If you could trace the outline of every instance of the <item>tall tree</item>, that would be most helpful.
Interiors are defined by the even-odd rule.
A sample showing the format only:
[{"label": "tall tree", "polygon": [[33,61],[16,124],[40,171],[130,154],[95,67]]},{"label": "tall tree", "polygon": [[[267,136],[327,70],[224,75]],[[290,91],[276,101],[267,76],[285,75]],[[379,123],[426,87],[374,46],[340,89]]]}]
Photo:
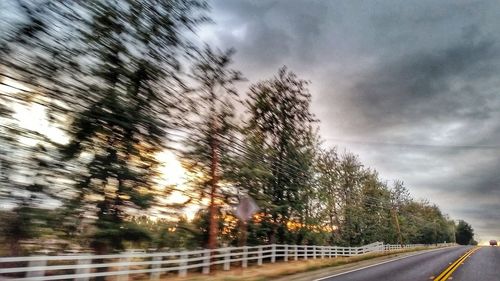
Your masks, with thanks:
[{"label": "tall tree", "polygon": [[[268,225],[267,238],[268,243],[280,243],[285,242],[287,234],[287,224],[292,220],[297,220],[304,204],[301,197],[301,190],[307,187],[311,180],[312,154],[310,153],[313,135],[312,130],[312,124],[315,120],[313,115],[310,111],[311,96],[307,88],[308,82],[297,77],[294,73],[283,67],[274,78],[252,85],[248,94],[248,100],[246,105],[249,115],[248,126],[245,133],[250,136],[249,142],[257,148],[259,156],[255,156],[257,161],[267,163],[270,173],[263,178],[264,183],[258,187],[262,190],[249,190],[260,200],[263,216],[261,225]],[[256,186],[247,186],[251,188]]]},{"label": "tall tree", "polygon": [[41,95],[51,99],[46,103],[48,108],[70,108],[72,113],[68,115],[70,143],[64,149],[65,159],[77,165],[74,177],[82,208],[95,209],[98,218],[95,224],[96,230],[93,235],[93,245],[98,252],[107,252],[111,248],[121,248],[124,240],[144,238],[144,233],[126,222],[130,210],[150,207],[156,192],[157,162],[155,155],[166,147],[167,129],[175,126],[175,115],[183,109],[183,85],[180,79],[181,57],[188,53],[190,45],[185,36],[185,31],[191,31],[201,22],[207,20],[202,13],[207,7],[205,1],[193,0],[189,1],[167,0],[158,1],[134,0],[116,1],[108,0],[75,1],[63,0],[58,2],[19,1],[28,21],[20,25],[8,42],[2,45],[2,64],[22,80],[38,85]]},{"label": "tall tree", "polygon": [[365,175],[361,184],[361,188],[360,192],[361,198],[361,206],[362,210],[361,215],[361,223],[360,232],[363,234],[358,244],[362,245],[372,243],[378,241],[387,241],[388,232],[391,220],[390,213],[388,209],[390,198],[390,193],[386,185],[380,181],[377,172],[370,170],[363,171]]},{"label": "tall tree", "polygon": [[391,206],[390,206],[394,224],[393,230],[394,228],[397,233],[397,237],[398,243],[402,245],[404,243],[400,225],[399,220],[399,215],[403,207],[409,203],[411,199],[409,192],[404,185],[403,181],[395,180],[392,188],[390,192],[390,197],[391,203],[390,201]]},{"label": "tall tree", "polygon": [[338,229],[340,225],[341,211],[342,204],[340,196],[339,179],[339,156],[336,149],[327,149],[319,152],[315,161],[318,190],[317,194],[321,204],[319,209],[330,233],[329,243],[334,244],[339,242],[341,238],[339,235]]},{"label": "tall tree", "polygon": [[472,226],[464,220],[460,220],[456,228],[456,233],[455,231],[456,238],[456,242],[461,245],[468,245],[473,243],[474,239],[474,232]]},{"label": "tall tree", "polygon": [[234,156],[233,144],[235,135],[238,129],[234,123],[234,104],[238,99],[238,93],[234,87],[235,83],[243,79],[240,72],[230,68],[234,51],[230,49],[226,51],[214,50],[208,46],[200,54],[192,69],[192,77],[198,86],[194,91],[198,96],[199,104],[196,108],[197,115],[193,117],[192,126],[194,130],[186,144],[189,148],[185,155],[189,164],[189,169],[203,174],[203,178],[194,180],[195,192],[208,199],[208,236],[207,247],[213,249],[217,247],[217,238],[219,234],[220,206],[225,198],[220,186],[221,182],[227,185],[228,176],[232,165],[230,156]]},{"label": "tall tree", "polygon": [[362,233],[360,231],[360,214],[361,210],[358,202],[360,202],[360,187],[363,177],[362,168],[362,164],[359,160],[358,157],[351,153],[344,153],[341,158],[339,169],[339,180],[340,196],[342,204],[341,224],[339,230],[343,242],[347,245],[356,245],[360,243]]},{"label": "tall tree", "polygon": [[5,216],[0,225],[1,236],[9,246],[10,255],[15,256],[22,253],[21,244],[23,240],[39,237],[43,228],[51,221],[46,215],[50,212],[44,207],[64,200],[67,194],[64,182],[65,178],[57,161],[57,150],[54,146],[55,143],[49,140],[42,130],[27,128],[19,119],[20,114],[15,110],[27,106],[32,105],[29,101],[29,95],[24,95],[8,88],[0,92],[0,98],[2,102],[0,106],[0,203],[5,206],[4,214]]}]

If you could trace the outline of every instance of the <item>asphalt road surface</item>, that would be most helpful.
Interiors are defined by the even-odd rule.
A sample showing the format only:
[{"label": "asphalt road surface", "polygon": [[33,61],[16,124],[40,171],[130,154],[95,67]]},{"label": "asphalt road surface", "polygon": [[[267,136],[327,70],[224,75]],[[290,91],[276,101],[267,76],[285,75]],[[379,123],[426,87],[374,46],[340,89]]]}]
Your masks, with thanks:
[{"label": "asphalt road surface", "polygon": [[446,280],[461,281],[491,281],[500,280],[500,247],[489,247],[456,246],[458,247],[445,248],[416,254],[402,258],[398,258],[363,268],[356,269],[316,280],[327,281],[363,281],[367,280],[374,281],[400,281],[437,280],[442,281]]},{"label": "asphalt road surface", "polygon": [[500,247],[482,247],[469,257],[465,261],[452,275],[454,281],[471,280],[492,280],[490,281],[500,280]]}]

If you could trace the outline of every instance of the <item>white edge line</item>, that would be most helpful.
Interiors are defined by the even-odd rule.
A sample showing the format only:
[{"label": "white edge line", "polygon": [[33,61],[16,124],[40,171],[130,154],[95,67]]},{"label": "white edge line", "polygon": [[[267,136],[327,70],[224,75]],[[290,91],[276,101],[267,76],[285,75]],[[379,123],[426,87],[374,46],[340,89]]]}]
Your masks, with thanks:
[{"label": "white edge line", "polygon": [[415,256],[421,255],[427,253],[445,249],[449,248],[447,247],[443,248],[441,248],[430,250],[429,250],[414,254],[386,261],[375,264],[370,265],[343,272],[313,280],[314,281],[320,281],[339,276],[347,274],[358,271],[377,266],[388,263]]}]

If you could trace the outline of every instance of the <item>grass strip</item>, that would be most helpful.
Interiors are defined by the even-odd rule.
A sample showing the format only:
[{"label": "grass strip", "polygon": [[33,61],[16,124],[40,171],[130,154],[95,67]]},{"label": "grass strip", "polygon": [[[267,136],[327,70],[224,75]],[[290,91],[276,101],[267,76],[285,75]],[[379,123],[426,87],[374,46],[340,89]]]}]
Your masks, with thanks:
[{"label": "grass strip", "polygon": [[305,272],[313,271],[329,267],[334,267],[381,257],[394,256],[398,256],[399,254],[431,249],[430,247],[419,247],[415,248],[387,252],[379,253],[371,253],[363,255],[350,257],[343,257],[319,259],[313,259],[284,262],[278,262],[273,264],[267,263],[261,266],[252,266],[246,269],[238,268],[233,268],[229,271],[218,271],[217,273],[209,275],[195,274],[190,274],[186,277],[182,278],[178,277],[173,277],[163,278],[160,280],[179,281],[204,281],[208,280],[217,281],[265,281],[274,280],[278,278]]}]

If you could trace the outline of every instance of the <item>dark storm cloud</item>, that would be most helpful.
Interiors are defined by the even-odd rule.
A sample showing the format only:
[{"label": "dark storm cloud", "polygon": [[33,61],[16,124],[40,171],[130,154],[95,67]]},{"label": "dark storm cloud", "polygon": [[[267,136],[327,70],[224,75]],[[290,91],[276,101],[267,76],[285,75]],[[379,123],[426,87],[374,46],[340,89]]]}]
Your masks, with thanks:
[{"label": "dark storm cloud", "polygon": [[500,204],[496,203],[488,202],[490,203],[478,203],[471,206],[473,207],[466,207],[461,211],[465,213],[476,222],[474,226],[475,232],[491,237],[498,238],[500,231],[500,225],[498,222],[497,218],[500,211]]},{"label": "dark storm cloud", "polygon": [[400,124],[406,124],[415,120],[432,119],[437,121],[441,119],[476,119],[483,120],[491,117],[491,112],[496,111],[499,102],[494,93],[478,93],[477,89],[498,73],[498,49],[493,41],[470,42],[466,41],[443,50],[437,50],[427,53],[410,54],[387,64],[380,65],[366,74],[362,75],[354,86],[348,98],[357,116],[364,119],[361,123],[370,123],[378,119],[378,126],[370,128],[378,130]]},{"label": "dark storm cloud", "polygon": [[311,47],[320,39],[325,18],[329,16],[329,8],[326,1],[311,1],[307,3],[300,1],[252,1],[240,1],[222,0],[213,2],[214,18],[218,25],[214,27],[218,30],[216,34],[218,43],[227,47],[236,47],[238,59],[248,65],[250,72],[260,72],[264,69],[276,69],[284,64],[294,63],[288,59],[293,56],[296,62],[313,62],[316,58],[316,54]]},{"label": "dark storm cloud", "polygon": [[218,24],[211,27],[204,38],[221,47],[236,47],[236,64],[251,81],[266,79],[285,63],[301,76],[312,81],[313,111],[321,121],[321,133],[328,145],[337,145],[359,154],[363,162],[379,170],[382,177],[390,180],[397,178],[403,179],[414,195],[435,202],[453,217],[470,221],[482,239],[500,236],[500,228],[490,222],[500,220],[500,147],[500,116],[500,36],[498,32],[500,5],[497,1],[436,1],[432,0],[408,1],[365,1],[247,0],[243,1],[219,0],[213,2],[213,16]]}]

